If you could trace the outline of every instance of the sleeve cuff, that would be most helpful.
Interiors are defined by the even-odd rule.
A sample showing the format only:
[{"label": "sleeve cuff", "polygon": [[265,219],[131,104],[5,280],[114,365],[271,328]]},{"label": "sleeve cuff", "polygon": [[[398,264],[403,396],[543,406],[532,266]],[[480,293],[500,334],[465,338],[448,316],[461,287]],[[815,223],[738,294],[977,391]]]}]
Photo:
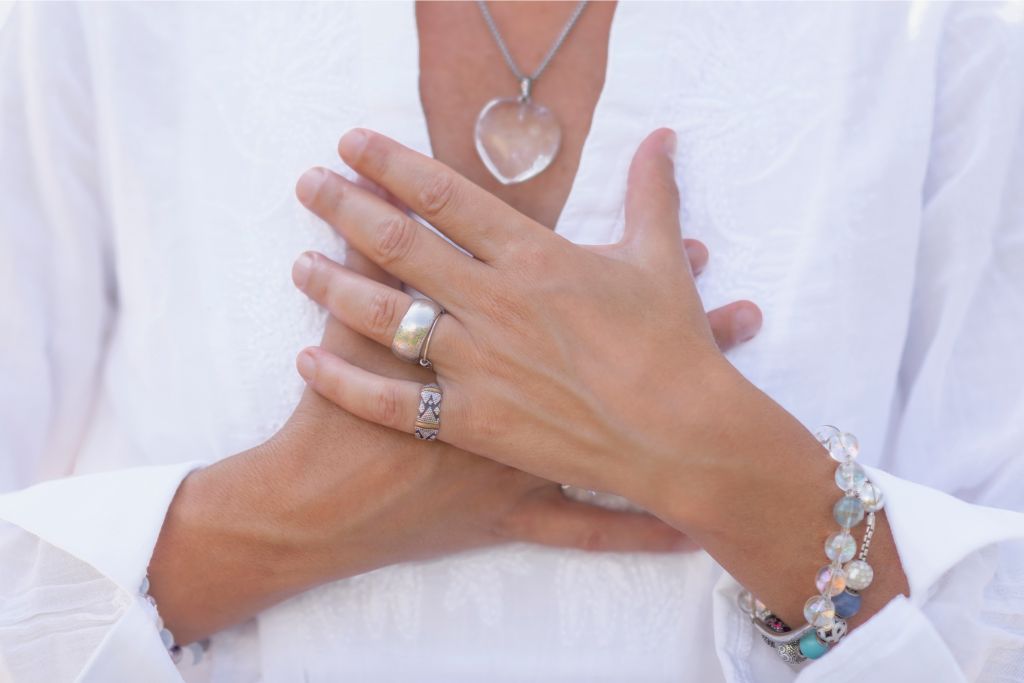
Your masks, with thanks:
[{"label": "sleeve cuff", "polygon": [[181,482],[189,473],[206,463],[195,461],[171,465],[142,467],[50,480],[25,489],[0,496],[0,517],[91,565],[129,592],[136,592],[145,573],[168,508]]}]

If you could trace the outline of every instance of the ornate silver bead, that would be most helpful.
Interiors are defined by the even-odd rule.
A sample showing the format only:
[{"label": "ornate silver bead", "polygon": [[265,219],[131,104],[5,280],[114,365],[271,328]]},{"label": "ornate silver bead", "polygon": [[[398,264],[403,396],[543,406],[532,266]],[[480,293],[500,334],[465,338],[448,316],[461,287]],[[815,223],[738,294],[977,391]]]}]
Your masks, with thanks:
[{"label": "ornate silver bead", "polygon": [[831,628],[821,628],[817,630],[818,637],[823,641],[830,644],[834,644],[838,642],[848,633],[848,626],[846,620],[841,618],[836,618]]},{"label": "ornate silver bead", "polygon": [[799,664],[807,659],[800,653],[798,641],[784,644],[776,645],[775,648],[778,655],[785,662],[793,664]]}]

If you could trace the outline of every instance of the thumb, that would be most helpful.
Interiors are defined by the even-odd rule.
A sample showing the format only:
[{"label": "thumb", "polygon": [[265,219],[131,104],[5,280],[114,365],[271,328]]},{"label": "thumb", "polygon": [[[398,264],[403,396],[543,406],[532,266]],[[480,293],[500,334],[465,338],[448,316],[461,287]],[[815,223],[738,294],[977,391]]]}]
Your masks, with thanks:
[{"label": "thumb", "polygon": [[651,133],[640,145],[632,160],[628,175],[625,205],[625,231],[622,244],[644,261],[664,262],[668,259],[677,264],[686,261],[680,232],[679,215],[680,201],[675,176],[675,163],[676,133],[670,128],[661,128]]}]

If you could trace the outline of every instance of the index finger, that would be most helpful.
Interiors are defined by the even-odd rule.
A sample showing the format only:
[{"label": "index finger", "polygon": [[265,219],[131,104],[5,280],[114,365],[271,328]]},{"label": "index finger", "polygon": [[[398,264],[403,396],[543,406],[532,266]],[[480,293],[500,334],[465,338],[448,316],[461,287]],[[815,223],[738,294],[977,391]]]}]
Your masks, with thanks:
[{"label": "index finger", "polygon": [[357,127],[346,133],[339,142],[339,155],[352,169],[386,189],[408,207],[479,259],[488,262],[494,261],[518,242],[554,239],[553,233],[440,162],[414,151],[383,135]]}]

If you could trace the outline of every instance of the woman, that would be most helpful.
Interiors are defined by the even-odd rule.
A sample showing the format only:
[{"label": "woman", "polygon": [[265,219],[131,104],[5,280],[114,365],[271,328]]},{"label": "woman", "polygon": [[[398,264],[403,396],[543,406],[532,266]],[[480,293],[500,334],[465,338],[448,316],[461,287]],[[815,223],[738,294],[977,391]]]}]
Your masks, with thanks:
[{"label": "woman", "polygon": [[[572,6],[494,6],[494,32],[475,4],[378,5],[18,7],[4,31],[4,236],[11,259],[12,350],[5,357],[4,449],[2,655],[14,680],[593,680],[990,679],[1020,669],[1021,518],[1019,493],[1020,325],[1021,202],[1009,189],[1021,180],[1021,23],[1010,7],[591,5],[558,44]],[[832,422],[857,433],[869,478],[885,492],[869,549],[874,576],[844,639],[809,666],[785,663],[736,605],[742,584],[794,629],[836,582],[814,586],[835,499],[865,501],[835,489],[835,464],[804,426]],[[488,100],[520,92],[499,50],[505,40],[516,63],[540,64],[554,42],[558,54],[525,91],[557,116],[562,145],[535,149],[525,172],[552,160],[535,178],[511,184],[498,147],[473,140],[473,126]],[[412,301],[396,287],[402,279],[447,308],[408,357],[434,362],[430,370],[387,356]],[[348,241],[347,270],[331,231],[289,195],[295,176],[328,157],[338,132],[359,126],[341,139],[341,160],[364,180],[316,170],[301,176],[298,199]],[[621,494],[659,517],[578,505],[563,498],[558,483]],[[294,292],[286,274],[296,254],[314,247],[291,268],[295,285],[331,312],[319,348],[298,355],[306,390],[290,365],[294,352],[318,341],[324,318]],[[211,636],[205,654],[173,664],[165,649]],[[406,206],[475,256],[473,260],[403,215]],[[856,450],[847,436],[825,435],[839,460]],[[718,354],[756,333],[760,313],[744,297],[756,299],[768,325],[755,342]]]}]

